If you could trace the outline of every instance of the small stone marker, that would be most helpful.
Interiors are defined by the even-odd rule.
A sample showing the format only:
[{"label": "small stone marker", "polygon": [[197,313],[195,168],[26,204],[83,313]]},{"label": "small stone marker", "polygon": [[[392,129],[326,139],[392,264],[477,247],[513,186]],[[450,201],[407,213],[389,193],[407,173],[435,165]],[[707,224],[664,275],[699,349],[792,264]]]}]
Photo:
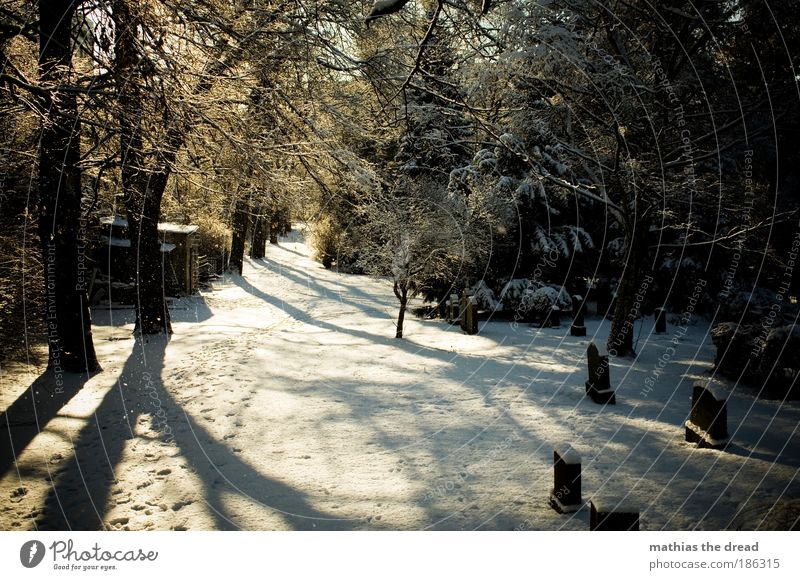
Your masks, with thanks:
[{"label": "small stone marker", "polygon": [[615,404],[615,395],[610,385],[610,381],[608,356],[600,356],[596,345],[591,341],[587,349],[587,358],[589,379],[585,383],[586,391],[587,395],[596,403],[601,404]]},{"label": "small stone marker", "polygon": [[666,310],[660,307],[655,309],[654,313],[655,321],[655,333],[659,334],[663,334],[667,332]]},{"label": "small stone marker", "polygon": [[570,330],[570,336],[583,337],[587,335],[584,319],[585,317],[585,307],[586,309],[584,298],[578,295],[572,296],[573,320]]},{"label": "small stone marker", "polygon": [[450,320],[454,322],[460,320],[460,305],[459,298],[457,294],[451,294],[450,297],[450,313],[449,311]]},{"label": "small stone marker", "polygon": [[579,510],[583,503],[581,496],[581,460],[580,455],[568,446],[564,448],[556,448],[553,453],[554,465],[554,487],[549,496],[549,503],[558,513],[571,513]]},{"label": "small stone marker", "polygon": [[713,390],[710,385],[704,385],[700,383],[696,383],[693,388],[690,418],[685,422],[685,440],[697,444],[699,448],[720,449],[725,448],[729,442],[727,427],[727,415],[726,400],[724,395]]},{"label": "small stone marker", "polygon": [[478,333],[477,312],[477,306],[473,297],[468,295],[465,291],[462,297],[461,304],[461,327],[468,335],[474,335]]},{"label": "small stone marker", "polygon": [[636,508],[614,500],[602,500],[592,499],[590,503],[590,531],[639,531],[639,512]]},{"label": "small stone marker", "polygon": [[453,323],[459,319],[458,312],[459,314],[459,300],[457,295],[452,294],[445,300],[445,319],[449,322]]},{"label": "small stone marker", "polygon": [[607,283],[601,283],[594,289],[594,295],[596,300],[597,314],[598,316],[605,317],[610,311],[610,307],[612,298],[610,290]]}]

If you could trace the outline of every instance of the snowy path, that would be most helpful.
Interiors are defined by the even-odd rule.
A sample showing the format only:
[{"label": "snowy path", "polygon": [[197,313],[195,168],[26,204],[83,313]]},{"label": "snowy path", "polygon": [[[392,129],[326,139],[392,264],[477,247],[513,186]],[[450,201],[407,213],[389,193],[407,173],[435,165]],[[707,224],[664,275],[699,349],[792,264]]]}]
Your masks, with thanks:
[{"label": "snowy path", "polygon": [[[691,327],[650,394],[641,388],[669,346],[673,335],[651,336],[649,320],[641,333],[639,361],[612,360],[611,376],[619,404],[603,409],[584,397],[586,339],[568,337],[568,328],[540,330],[497,321],[483,322],[479,336],[466,336],[443,322],[407,319],[406,340],[394,340],[395,299],[387,282],[327,271],[308,257],[308,248],[295,237],[268,248],[267,260],[246,263],[243,277],[232,277],[201,296],[177,301],[173,309],[175,335],[168,345],[156,339],[144,345],[131,339],[131,311],[117,310],[95,312],[95,338],[105,371],[91,378],[32,441],[0,481],[0,529],[64,528],[183,529],[587,529],[588,510],[562,517],[547,506],[554,445],[569,441],[583,456],[583,496],[623,496],[641,508],[642,529],[716,529],[745,526],[784,526],[800,512],[800,405],[755,399],[750,391],[734,388],[728,410],[733,443],[727,452],[698,450],[682,441],[693,379],[707,377],[714,354],[703,325]],[[3,407],[8,406],[36,376],[22,377],[4,389]],[[605,341],[606,323],[590,319],[586,324],[599,345]]]}]

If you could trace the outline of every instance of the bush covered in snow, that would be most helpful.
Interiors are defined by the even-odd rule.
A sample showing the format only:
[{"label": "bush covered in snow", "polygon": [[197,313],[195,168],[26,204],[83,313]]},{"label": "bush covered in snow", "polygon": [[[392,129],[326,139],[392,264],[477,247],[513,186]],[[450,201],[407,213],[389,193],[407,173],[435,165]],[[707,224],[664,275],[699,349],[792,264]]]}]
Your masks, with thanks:
[{"label": "bush covered in snow", "polygon": [[546,315],[558,301],[558,293],[553,287],[545,286],[531,293],[529,301],[531,310],[539,316]]},{"label": "bush covered in snow", "polygon": [[554,304],[562,311],[569,311],[572,307],[572,301],[569,292],[562,286],[545,284],[534,280],[526,279],[514,279],[506,283],[500,294],[500,299],[504,307],[508,311],[517,313],[522,316],[529,317],[534,315],[539,316],[549,311]]},{"label": "bush covered in snow", "polygon": [[496,298],[494,293],[484,280],[481,280],[471,288],[471,293],[476,304],[479,310],[492,311],[498,311],[503,309],[503,304]]}]

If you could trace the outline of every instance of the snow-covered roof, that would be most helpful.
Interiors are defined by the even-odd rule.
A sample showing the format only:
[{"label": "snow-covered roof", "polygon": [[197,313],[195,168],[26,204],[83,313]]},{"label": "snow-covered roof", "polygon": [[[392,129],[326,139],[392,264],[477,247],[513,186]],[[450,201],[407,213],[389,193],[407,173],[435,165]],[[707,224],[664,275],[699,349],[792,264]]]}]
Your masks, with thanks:
[{"label": "snow-covered roof", "polygon": [[101,226],[102,225],[118,227],[127,227],[128,223],[127,219],[120,216],[108,216],[100,219]]},{"label": "snow-covered roof", "polygon": [[169,223],[158,223],[158,230],[162,232],[178,233],[189,234],[196,232],[200,227],[196,225],[185,225]]},{"label": "snow-covered roof", "polygon": [[[186,225],[163,222],[158,224],[158,231],[162,232],[173,233],[191,234],[196,232],[200,227],[196,225]],[[126,218],[119,216],[108,216],[100,219],[101,225],[114,227],[127,228],[128,226],[128,221]]]},{"label": "snow-covered roof", "polygon": [[[110,246],[116,247],[131,248],[131,241],[128,239],[119,238],[117,237],[101,236],[101,239],[105,242]],[[166,243],[161,243],[160,248],[161,252],[168,253],[172,251],[176,248],[176,244]]]}]

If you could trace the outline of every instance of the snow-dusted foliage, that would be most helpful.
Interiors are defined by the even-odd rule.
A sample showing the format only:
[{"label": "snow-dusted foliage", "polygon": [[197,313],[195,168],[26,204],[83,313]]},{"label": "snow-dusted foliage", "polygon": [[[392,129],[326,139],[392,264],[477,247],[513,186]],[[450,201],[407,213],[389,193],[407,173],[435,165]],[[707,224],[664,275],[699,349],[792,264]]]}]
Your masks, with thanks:
[{"label": "snow-dusted foliage", "polygon": [[558,296],[558,291],[554,288],[548,286],[544,286],[529,294],[530,298],[527,301],[530,305],[529,309],[534,311],[538,315],[544,314],[550,311],[553,306],[557,306]]},{"label": "snow-dusted foliage", "polygon": [[551,306],[556,305],[562,310],[570,310],[572,306],[572,301],[569,293],[566,288],[560,286],[529,279],[512,279],[504,285],[499,297],[506,310],[527,314],[533,312],[539,314],[548,310]]},{"label": "snow-dusted foliage", "polygon": [[569,225],[562,226],[548,230],[538,225],[534,227],[533,241],[535,250],[543,254],[547,254],[556,253],[565,258],[569,257],[573,254],[579,254],[594,248],[594,245],[591,237],[583,228],[575,226]]},{"label": "snow-dusted foliage", "polygon": [[503,303],[496,298],[494,293],[484,280],[481,280],[470,289],[474,300],[479,309],[483,310],[494,311],[503,310]]},{"label": "snow-dusted foliage", "polygon": [[502,288],[499,298],[507,309],[513,311],[523,311],[527,312],[528,307],[526,299],[526,293],[530,294],[543,285],[537,281],[526,279],[511,279]]}]

